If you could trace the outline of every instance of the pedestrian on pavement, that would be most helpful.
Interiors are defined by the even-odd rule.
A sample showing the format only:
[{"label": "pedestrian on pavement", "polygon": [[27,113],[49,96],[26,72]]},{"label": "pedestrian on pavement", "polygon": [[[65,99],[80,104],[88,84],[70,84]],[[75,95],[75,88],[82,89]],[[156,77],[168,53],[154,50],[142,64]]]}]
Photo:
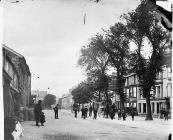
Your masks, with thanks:
[{"label": "pedestrian on pavement", "polygon": [[126,119],[126,113],[124,109],[122,112],[123,121],[127,120]]},{"label": "pedestrian on pavement", "polygon": [[42,112],[41,115],[40,119],[41,125],[42,126],[44,126],[45,121],[46,123],[44,112]]},{"label": "pedestrian on pavement", "polygon": [[93,109],[91,105],[90,104],[89,111],[89,115],[91,118],[92,114]]},{"label": "pedestrian on pavement", "polygon": [[169,110],[167,108],[165,111],[165,120],[168,120],[169,116]]},{"label": "pedestrian on pavement", "polygon": [[113,103],[110,108],[110,116],[111,120],[113,120],[115,115],[115,107],[116,107],[114,103]]},{"label": "pedestrian on pavement", "polygon": [[121,112],[122,111],[118,110],[118,120],[121,120]]},{"label": "pedestrian on pavement", "polygon": [[40,99],[38,102],[34,107],[34,113],[36,122],[36,126],[39,126],[40,119],[42,111],[42,109],[41,105],[42,101]]},{"label": "pedestrian on pavement", "polygon": [[132,121],[134,121],[134,118],[135,112],[133,108],[132,109],[131,111]]},{"label": "pedestrian on pavement", "polygon": [[87,105],[85,108],[85,112],[84,110],[85,114],[85,118],[87,118],[88,110]]},{"label": "pedestrian on pavement", "polygon": [[81,113],[81,117],[85,119],[85,110],[84,106],[82,106]]},{"label": "pedestrian on pavement", "polygon": [[55,119],[58,119],[58,113],[59,105],[58,104],[54,107]]},{"label": "pedestrian on pavement", "polygon": [[98,109],[95,107],[93,110],[94,115],[93,119],[97,120],[95,119],[97,119],[97,115]]},{"label": "pedestrian on pavement", "polygon": [[73,105],[73,110],[75,114],[75,118],[77,118],[78,106],[75,102]]},{"label": "pedestrian on pavement", "polygon": [[110,110],[109,105],[107,102],[105,109],[105,114],[107,119],[109,114],[109,108]]}]

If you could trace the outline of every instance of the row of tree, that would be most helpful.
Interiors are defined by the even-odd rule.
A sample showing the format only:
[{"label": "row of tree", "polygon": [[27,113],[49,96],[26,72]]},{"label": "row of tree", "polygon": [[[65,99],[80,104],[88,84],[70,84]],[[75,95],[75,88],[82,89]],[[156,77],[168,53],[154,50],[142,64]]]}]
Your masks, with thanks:
[{"label": "row of tree", "polygon": [[[120,16],[122,22],[115,23],[115,25],[110,27],[109,30],[105,30],[102,34],[98,33],[98,34],[91,38],[89,43],[81,48],[81,54],[78,63],[83,69],[84,67],[87,77],[87,79],[74,88],[72,91],[73,98],[76,103],[87,103],[93,101],[91,100],[106,102],[104,103],[109,103],[112,96],[109,91],[109,86],[110,78],[107,72],[108,72],[111,66],[116,70],[116,80],[114,92],[120,96],[121,108],[124,109],[124,103],[126,100],[126,95],[124,92],[124,86],[125,80],[124,76],[134,71],[137,75],[139,80],[139,86],[142,92],[144,98],[146,98],[147,108],[147,113],[146,120],[152,120],[150,101],[151,94],[150,93],[155,84],[156,77],[157,73],[162,71],[162,66],[164,62],[164,51],[166,47],[170,46],[170,33],[163,28],[162,27],[159,21],[156,17],[157,10],[153,5],[149,5],[146,0],[142,0],[141,3],[135,10]],[[150,56],[146,57],[144,53],[145,48],[149,46],[151,47]],[[134,43],[136,48],[135,52],[130,50],[130,44]]]}]

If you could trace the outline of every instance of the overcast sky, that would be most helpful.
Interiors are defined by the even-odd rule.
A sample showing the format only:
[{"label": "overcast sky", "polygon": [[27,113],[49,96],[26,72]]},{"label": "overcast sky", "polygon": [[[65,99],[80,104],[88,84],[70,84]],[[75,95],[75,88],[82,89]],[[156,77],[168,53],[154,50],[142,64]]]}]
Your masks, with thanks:
[{"label": "overcast sky", "polygon": [[[49,92],[54,94],[58,96],[68,93],[68,90],[75,86],[81,81],[85,79],[84,72],[80,67],[77,67],[77,61],[79,57],[80,52],[80,48],[87,43],[89,38],[101,31],[101,28],[108,29],[112,25],[119,20],[119,16],[123,13],[135,8],[139,2],[138,0],[102,0],[98,4],[88,0],[23,0],[23,2],[15,3],[10,3],[14,0],[6,0],[4,8],[4,26],[3,43],[9,47],[13,49],[24,56],[30,68],[32,74],[32,78],[31,85],[32,90],[46,90],[50,88]],[[84,15],[86,12],[86,22],[84,25]]]}]

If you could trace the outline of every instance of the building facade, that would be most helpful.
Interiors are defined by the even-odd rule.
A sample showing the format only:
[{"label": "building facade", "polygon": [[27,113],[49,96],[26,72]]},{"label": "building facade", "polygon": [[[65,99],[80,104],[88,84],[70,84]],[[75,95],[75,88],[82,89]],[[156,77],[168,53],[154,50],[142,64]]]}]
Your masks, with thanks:
[{"label": "building facade", "polygon": [[11,116],[19,116],[20,110],[21,108],[25,108],[29,107],[30,102],[31,88],[31,74],[28,66],[24,57],[20,54],[4,45],[3,46],[3,87],[4,107],[4,116],[5,118]]},{"label": "building facade", "polygon": [[71,108],[74,103],[73,98],[72,100],[72,96],[73,95],[69,94],[64,96],[60,99],[59,98],[59,102],[61,99],[61,108],[64,109],[71,109]]},{"label": "building facade", "polygon": [[[171,77],[172,71],[170,67],[165,65],[165,66],[162,67],[162,72],[158,73],[157,75],[157,79],[154,87],[153,90],[150,91],[152,96],[151,98],[150,96],[151,108],[151,109],[153,116],[159,116],[161,111],[162,110],[167,109],[171,110],[172,106],[172,81]],[[125,107],[131,107],[131,106],[137,109],[139,115],[146,115],[147,111],[146,99],[144,97],[143,99],[142,93],[139,86],[137,75],[133,73],[127,76],[126,75],[125,89],[125,93],[126,93],[128,97],[128,101],[125,103]]]},{"label": "building facade", "polygon": [[136,108],[137,106],[137,95],[139,94],[138,79],[136,74],[133,73],[125,77],[126,79],[125,83],[125,87],[124,92],[126,93],[128,101],[127,99],[127,102],[125,103],[125,107],[131,107]]}]

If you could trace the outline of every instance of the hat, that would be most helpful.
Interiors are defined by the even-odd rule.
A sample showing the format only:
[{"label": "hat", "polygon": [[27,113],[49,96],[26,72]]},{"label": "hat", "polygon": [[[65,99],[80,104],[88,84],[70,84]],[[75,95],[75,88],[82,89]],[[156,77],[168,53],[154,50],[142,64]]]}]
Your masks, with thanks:
[{"label": "hat", "polygon": [[38,103],[41,103],[42,101],[43,100],[39,100]]}]

